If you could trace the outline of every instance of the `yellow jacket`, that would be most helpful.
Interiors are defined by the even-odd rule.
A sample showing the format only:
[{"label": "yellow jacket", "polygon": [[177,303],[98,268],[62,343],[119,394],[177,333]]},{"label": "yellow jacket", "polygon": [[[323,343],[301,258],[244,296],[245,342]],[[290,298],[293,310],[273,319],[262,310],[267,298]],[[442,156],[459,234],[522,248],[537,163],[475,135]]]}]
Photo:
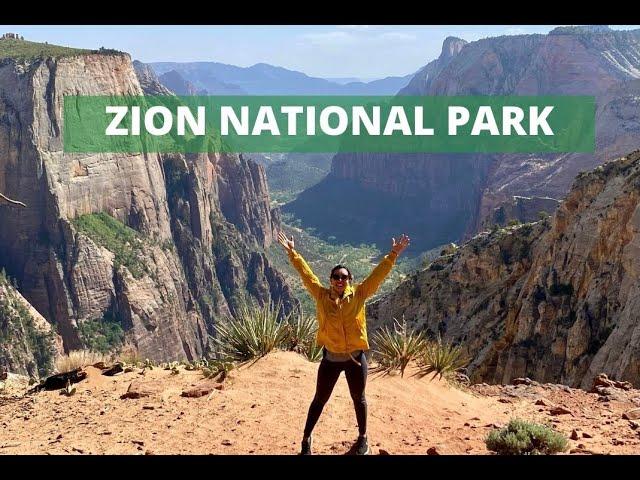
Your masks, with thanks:
[{"label": "yellow jacket", "polygon": [[316,343],[320,346],[324,346],[330,351],[336,353],[348,353],[357,350],[369,350],[365,314],[365,301],[376,292],[392,268],[398,255],[392,250],[363,282],[354,286],[348,285],[345,289],[343,298],[340,298],[328,288],[324,287],[301,255],[294,250],[289,250],[289,259],[300,275],[305,286],[316,301],[318,328]]}]

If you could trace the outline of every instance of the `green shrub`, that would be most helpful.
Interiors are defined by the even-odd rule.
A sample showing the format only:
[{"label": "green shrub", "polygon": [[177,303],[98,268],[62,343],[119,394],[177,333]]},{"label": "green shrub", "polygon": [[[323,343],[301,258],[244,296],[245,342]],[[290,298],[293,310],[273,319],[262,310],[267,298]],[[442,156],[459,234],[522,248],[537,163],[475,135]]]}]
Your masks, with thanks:
[{"label": "green shrub", "polygon": [[439,375],[441,377],[448,376],[465,367],[470,362],[463,354],[462,347],[445,342],[438,336],[437,340],[428,342],[422,353],[421,360],[421,374],[426,375],[432,373],[434,377]]},{"label": "green shrub", "polygon": [[537,218],[540,220],[545,220],[549,218],[550,218],[551,215],[547,212],[543,210],[537,212]]},{"label": "green shrub", "polygon": [[486,445],[489,450],[496,452],[500,455],[525,455],[552,454],[565,451],[568,445],[567,439],[561,434],[547,426],[528,422],[513,418],[505,428],[499,430],[495,430],[489,433],[485,440]]},{"label": "green shrub", "polygon": [[216,378],[220,381],[224,381],[232,370],[235,368],[235,364],[231,361],[217,360],[209,362],[205,360],[204,362],[205,364],[200,367],[205,378]]},{"label": "green shrub", "polygon": [[418,333],[407,328],[404,317],[401,325],[394,317],[395,326],[392,331],[386,326],[376,332],[372,339],[375,346],[373,353],[381,365],[380,369],[388,373],[399,368],[402,377],[409,362],[417,359],[423,354],[427,344],[426,339],[423,332]]},{"label": "green shrub", "polygon": [[124,332],[119,318],[111,312],[107,312],[102,318],[98,319],[81,322],[78,327],[79,335],[83,345],[91,351],[102,353],[106,353],[115,350],[123,345],[124,341]]},{"label": "green shrub", "polygon": [[236,316],[228,318],[217,324],[215,328],[215,337],[211,338],[216,358],[228,361],[245,361],[261,357],[284,345],[287,338],[287,329],[288,317],[281,322],[280,318],[281,305],[270,302],[261,307],[254,302],[243,300],[238,306]]}]

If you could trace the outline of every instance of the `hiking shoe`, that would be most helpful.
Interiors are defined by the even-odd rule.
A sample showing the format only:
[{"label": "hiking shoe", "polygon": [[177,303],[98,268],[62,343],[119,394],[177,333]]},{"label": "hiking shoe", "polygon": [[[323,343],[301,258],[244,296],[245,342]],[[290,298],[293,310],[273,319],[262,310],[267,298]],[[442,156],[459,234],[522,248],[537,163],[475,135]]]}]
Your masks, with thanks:
[{"label": "hiking shoe", "polygon": [[370,449],[368,445],[367,438],[366,436],[359,436],[357,441],[356,444],[355,454],[358,455],[369,455],[370,453]]},{"label": "hiking shoe", "polygon": [[312,443],[312,439],[310,436],[307,440],[303,439],[301,445],[301,450],[300,455],[310,455],[312,454],[311,447]]}]

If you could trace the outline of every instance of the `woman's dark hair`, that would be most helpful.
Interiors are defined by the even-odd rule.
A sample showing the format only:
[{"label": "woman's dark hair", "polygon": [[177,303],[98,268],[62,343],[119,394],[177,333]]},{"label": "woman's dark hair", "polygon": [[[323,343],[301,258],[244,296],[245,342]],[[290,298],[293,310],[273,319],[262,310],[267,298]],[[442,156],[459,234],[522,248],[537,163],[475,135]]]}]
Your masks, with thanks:
[{"label": "woman's dark hair", "polygon": [[349,278],[349,280],[352,280],[352,275],[350,271],[347,267],[340,264],[338,264],[332,268],[330,275],[330,279],[331,278],[336,270],[343,269],[347,270]]}]

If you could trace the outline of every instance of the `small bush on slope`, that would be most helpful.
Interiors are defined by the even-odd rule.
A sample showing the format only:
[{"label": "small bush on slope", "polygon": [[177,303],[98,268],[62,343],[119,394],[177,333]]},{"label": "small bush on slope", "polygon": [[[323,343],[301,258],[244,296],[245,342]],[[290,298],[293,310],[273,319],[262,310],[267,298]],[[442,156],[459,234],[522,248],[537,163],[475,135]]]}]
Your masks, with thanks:
[{"label": "small bush on slope", "polygon": [[491,431],[485,441],[487,448],[492,451],[496,452],[500,455],[527,455],[550,454],[566,451],[568,443],[565,437],[551,428],[543,425],[532,423],[517,419],[512,419],[504,429]]}]

